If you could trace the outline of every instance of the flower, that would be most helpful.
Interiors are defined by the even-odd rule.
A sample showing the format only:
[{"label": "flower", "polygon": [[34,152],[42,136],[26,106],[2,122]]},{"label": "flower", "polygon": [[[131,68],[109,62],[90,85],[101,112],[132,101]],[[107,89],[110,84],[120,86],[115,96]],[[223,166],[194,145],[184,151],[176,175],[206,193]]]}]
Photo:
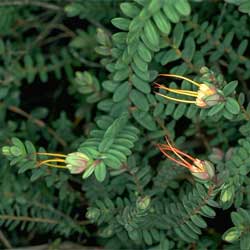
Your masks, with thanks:
[{"label": "flower", "polygon": [[157,83],[155,85],[157,88],[166,90],[173,93],[192,97],[195,97],[195,100],[188,100],[175,98],[159,93],[156,94],[159,95],[167,99],[179,102],[195,104],[197,106],[201,108],[207,108],[215,105],[219,102],[220,102],[224,99],[215,86],[211,84],[203,83],[201,84],[185,77],[177,75],[171,74],[160,74],[160,76],[171,77],[173,77],[185,80],[189,82],[198,87],[198,91],[196,91],[177,89],[169,88]]},{"label": "flower", "polygon": [[[207,161],[199,160],[198,158],[194,158],[191,156],[172,146],[169,141],[167,137],[166,138],[167,144],[159,144],[158,147],[163,154],[169,159],[177,164],[185,167],[186,168],[196,177],[203,180],[209,180],[213,178],[214,174],[214,169],[213,165],[209,162]],[[179,159],[177,159],[169,154],[169,152],[173,153]]]},{"label": "flower", "polygon": [[[52,156],[54,158],[43,160],[38,162],[37,167],[44,165],[55,168],[62,168],[67,169],[73,174],[77,174],[81,173],[89,167],[93,162],[93,160],[91,159],[86,155],[80,152],[74,152],[67,155],[63,154],[53,153],[42,152],[38,152],[35,154],[50,157]],[[58,163],[62,163],[65,165],[58,165]]]},{"label": "flower", "polygon": [[76,152],[68,154],[65,160],[66,166],[72,174],[78,174],[83,172],[92,162],[92,160],[86,155],[80,152]]}]

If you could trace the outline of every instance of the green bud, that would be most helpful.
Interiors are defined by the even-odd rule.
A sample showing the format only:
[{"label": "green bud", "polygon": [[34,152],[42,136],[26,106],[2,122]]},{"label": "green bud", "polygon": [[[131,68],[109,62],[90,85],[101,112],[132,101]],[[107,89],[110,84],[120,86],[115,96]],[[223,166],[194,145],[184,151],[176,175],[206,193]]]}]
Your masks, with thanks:
[{"label": "green bud", "polygon": [[111,237],[114,233],[114,229],[110,226],[105,227],[104,229],[100,230],[98,234],[99,234],[99,236],[106,238],[107,238]]},{"label": "green bud", "polygon": [[67,165],[66,166],[72,174],[77,174],[81,173],[85,170],[92,164],[93,160],[91,159],[86,155],[80,152],[76,152],[68,154],[65,161]]},{"label": "green bud", "polygon": [[101,213],[99,209],[97,208],[89,208],[86,214],[86,218],[92,221],[97,221]]},{"label": "green bud", "polygon": [[225,187],[222,191],[220,197],[220,199],[223,203],[230,202],[232,198],[233,198],[235,193],[235,189],[234,186],[227,186],[229,187]]},{"label": "green bud", "polygon": [[203,66],[202,68],[201,66],[200,72],[201,74],[205,74],[209,72],[209,69],[207,67]]},{"label": "green bud", "polygon": [[144,196],[146,197],[142,197],[137,200],[137,205],[136,203],[137,208],[143,210],[147,209],[150,204],[151,199],[150,198],[149,196]]},{"label": "green bud", "polygon": [[10,148],[9,146],[3,146],[2,149],[2,154],[8,156],[10,156],[11,155]]}]

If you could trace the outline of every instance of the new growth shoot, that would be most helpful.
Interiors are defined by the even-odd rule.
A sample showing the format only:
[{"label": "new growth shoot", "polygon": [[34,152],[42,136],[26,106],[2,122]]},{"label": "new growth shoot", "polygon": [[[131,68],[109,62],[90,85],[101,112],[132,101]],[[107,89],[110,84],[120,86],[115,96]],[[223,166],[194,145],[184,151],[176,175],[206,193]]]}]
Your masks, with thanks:
[{"label": "new growth shoot", "polygon": [[172,93],[190,97],[195,99],[191,100],[183,99],[173,97],[159,93],[156,94],[170,100],[183,103],[187,103],[194,104],[201,108],[207,108],[213,106],[222,100],[223,100],[223,97],[219,94],[217,89],[216,88],[216,87],[211,84],[199,83],[183,76],[172,74],[160,74],[160,76],[168,77],[172,77],[180,79],[185,80],[198,87],[198,91],[185,90],[179,89],[169,88],[163,85],[156,83],[154,84],[157,88],[165,90]]},{"label": "new growth shoot", "polygon": [[208,180],[213,178],[214,174],[214,168],[212,164],[210,162],[206,161],[199,160],[198,158],[194,158],[171,145],[171,144],[167,137],[165,137],[166,139],[167,144],[158,144],[158,147],[160,150],[167,158],[181,166],[182,166],[188,169],[192,174],[193,175],[200,179],[204,180]]}]

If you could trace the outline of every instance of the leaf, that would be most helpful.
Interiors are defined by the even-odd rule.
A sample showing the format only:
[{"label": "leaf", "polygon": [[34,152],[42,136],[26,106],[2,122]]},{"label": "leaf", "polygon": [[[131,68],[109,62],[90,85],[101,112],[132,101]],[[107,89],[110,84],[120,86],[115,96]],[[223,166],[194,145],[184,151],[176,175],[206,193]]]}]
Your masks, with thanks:
[{"label": "leaf", "polygon": [[138,54],[137,52],[136,52],[133,57],[133,60],[136,65],[138,68],[140,70],[144,72],[148,70],[148,64],[144,61],[142,59]]},{"label": "leaf", "polygon": [[194,39],[190,36],[185,40],[184,49],[182,52],[182,57],[188,60],[189,61],[191,61],[192,60],[195,53],[195,50],[196,48]]},{"label": "leaf", "polygon": [[145,81],[150,81],[150,76],[148,71],[144,72],[139,69],[134,62],[133,64],[132,62],[132,68],[137,76],[141,79]]},{"label": "leaf", "polygon": [[127,16],[133,18],[138,15],[140,10],[139,9],[134,3],[129,3],[129,2],[127,3],[121,3],[120,7],[123,13]]},{"label": "leaf", "polygon": [[181,54],[175,53],[177,52],[173,49],[172,49],[170,50],[169,50],[165,53],[163,55],[161,59],[161,64],[164,65],[169,64],[167,63],[172,62],[179,59],[180,57],[181,59]]},{"label": "leaf", "polygon": [[24,145],[22,141],[19,139],[15,137],[11,139],[11,140],[14,146],[15,145],[18,149],[19,147],[20,153],[21,151],[23,155],[26,155],[26,150]]},{"label": "leaf", "polygon": [[166,16],[170,21],[174,23],[178,23],[180,19],[180,15],[179,14],[173,6],[172,3],[168,2],[166,2],[163,7],[163,10]]},{"label": "leaf", "polygon": [[29,153],[29,157],[33,159],[31,160],[36,160],[36,150],[33,144],[29,141],[25,141],[25,145],[27,153],[28,155]]},{"label": "leaf", "polygon": [[165,17],[161,11],[160,11],[156,13],[153,17],[155,23],[159,30],[164,34],[168,35],[170,33],[171,29],[171,25],[167,18]]},{"label": "leaf", "polygon": [[41,177],[43,177],[46,173],[46,172],[45,168],[39,168],[41,169],[37,169],[33,171],[31,177],[30,176],[30,181],[33,182],[40,178]]},{"label": "leaf", "polygon": [[157,129],[156,124],[154,120],[150,114],[149,113],[138,110],[134,110],[132,113],[133,116],[140,125],[144,127],[150,131],[153,131]]},{"label": "leaf", "polygon": [[144,61],[149,62],[153,59],[152,58],[150,50],[141,42],[140,42],[138,46],[138,52],[140,56]]},{"label": "leaf", "polygon": [[240,111],[240,107],[237,101],[234,99],[230,97],[229,96],[226,100],[225,108],[228,109],[226,110],[232,114],[238,114]]},{"label": "leaf", "polygon": [[120,169],[121,167],[121,161],[116,157],[112,155],[106,153],[105,156],[107,157],[103,160],[106,165],[114,169]]},{"label": "leaf", "polygon": [[115,120],[108,128],[105,133],[102,140],[99,145],[98,148],[100,152],[106,152],[110,147],[113,143],[114,140],[116,136],[126,124],[128,118],[127,113],[123,113],[120,117]]},{"label": "leaf", "polygon": [[173,31],[173,43],[174,47],[179,48],[180,45],[183,39],[184,33],[184,28],[182,24],[180,23],[178,23],[175,27]]},{"label": "leaf", "polygon": [[238,227],[240,227],[244,225],[245,221],[244,215],[243,217],[239,212],[232,212],[231,214],[231,218],[234,225]]},{"label": "leaf", "polygon": [[115,75],[114,73],[114,78],[112,78],[116,81],[122,81],[128,78],[129,74],[129,69],[127,68],[124,69],[116,71]]},{"label": "leaf", "polygon": [[201,211],[203,212],[204,216],[212,218],[215,217],[216,213],[215,212],[213,209],[206,205],[205,205],[201,207]]},{"label": "leaf", "polygon": [[228,32],[223,42],[223,44],[225,48],[230,47],[234,36],[234,32]]},{"label": "leaf", "polygon": [[112,155],[117,158],[122,162],[125,162],[127,159],[126,155],[119,151],[113,149],[109,149],[107,153]]},{"label": "leaf", "polygon": [[112,24],[116,27],[122,30],[127,31],[129,29],[130,21],[130,20],[126,18],[119,17],[117,18],[113,18],[111,21]]},{"label": "leaf", "polygon": [[237,50],[237,54],[239,55],[243,55],[245,52],[248,46],[248,41],[249,40],[246,39],[242,40]]},{"label": "leaf", "polygon": [[126,98],[128,97],[126,96],[128,96],[131,89],[131,87],[129,83],[127,82],[122,83],[117,89],[116,89],[114,93],[113,100],[115,102],[119,102]]},{"label": "leaf", "polygon": [[173,118],[176,120],[179,120],[184,114],[186,110],[187,106],[186,104],[179,104],[177,108],[175,110],[173,114]]},{"label": "leaf", "polygon": [[196,225],[201,228],[206,228],[207,226],[206,222],[199,216],[197,215],[193,215],[190,217],[191,219],[194,223]]},{"label": "leaf", "polygon": [[190,15],[191,11],[191,8],[187,0],[177,0],[179,1],[174,1],[174,6],[179,13],[184,16],[186,16]]},{"label": "leaf", "polygon": [[[240,239],[240,249],[243,250],[249,250],[250,248],[250,233],[248,232],[247,232],[243,234]],[[250,5],[249,7],[249,13],[250,11]]]},{"label": "leaf", "polygon": [[138,77],[134,74],[133,74],[131,78],[131,81],[134,86],[135,87],[142,92],[146,94],[148,94],[152,91],[151,90],[150,86],[148,82],[144,81]]},{"label": "leaf", "polygon": [[1,38],[0,40],[0,55],[3,55],[5,51],[5,45],[3,41],[2,40]]},{"label": "leaf", "polygon": [[146,97],[145,96],[145,95],[140,92],[136,90],[133,90],[131,91],[129,96],[134,105],[140,109],[141,110],[147,112],[149,109],[149,104]]},{"label": "leaf", "polygon": [[223,93],[226,97],[233,93],[234,92],[236,87],[237,87],[238,83],[237,79],[236,81],[232,81],[227,84],[223,89],[222,91]]},{"label": "leaf", "polygon": [[106,31],[100,28],[98,28],[97,31],[97,39],[100,44],[104,46],[105,46],[105,47],[110,45],[110,39]]},{"label": "leaf", "polygon": [[106,176],[106,168],[105,164],[101,161],[98,165],[95,166],[95,171],[94,171],[96,179],[100,182],[104,181],[104,180]]},{"label": "leaf", "polygon": [[210,109],[208,113],[208,116],[213,116],[218,113],[222,110],[223,110],[223,109],[225,105],[225,103],[222,103],[218,104],[214,106],[211,108]]},{"label": "leaf", "polygon": [[88,178],[94,171],[95,170],[95,166],[92,165],[86,169],[83,174],[82,177],[84,179]]},{"label": "leaf", "polygon": [[157,47],[159,47],[159,36],[154,25],[151,21],[152,20],[148,20],[145,24],[144,31],[145,35],[150,43],[154,46]]},{"label": "leaf", "polygon": [[250,15],[250,2],[249,1],[245,1],[241,3],[239,7],[239,11],[244,12],[242,13],[246,13]]},{"label": "leaf", "polygon": [[148,245],[152,245],[152,238],[150,233],[146,230],[142,230],[142,234],[146,244]]}]

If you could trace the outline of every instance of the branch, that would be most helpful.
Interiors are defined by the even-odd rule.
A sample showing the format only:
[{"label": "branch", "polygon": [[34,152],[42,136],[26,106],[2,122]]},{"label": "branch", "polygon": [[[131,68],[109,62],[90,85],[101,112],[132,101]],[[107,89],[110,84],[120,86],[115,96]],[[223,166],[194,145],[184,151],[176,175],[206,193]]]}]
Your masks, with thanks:
[{"label": "branch", "polygon": [[[67,142],[57,134],[55,130],[54,131],[51,127],[47,126],[45,122],[39,119],[34,118],[31,114],[28,113],[16,106],[15,106],[12,105],[7,107],[9,110],[26,118],[31,121],[39,127],[42,128],[47,128],[48,132],[64,147],[68,146],[67,145]],[[0,103],[1,105],[1,101]]]},{"label": "branch", "polygon": [[55,224],[59,224],[60,222],[61,221],[45,218],[40,218],[38,217],[34,218],[26,216],[22,216],[8,215],[0,215],[0,219],[3,220],[7,220],[22,221],[37,222],[42,223]]},{"label": "branch", "polygon": [[61,11],[64,9],[56,5],[49,3],[39,1],[29,0],[16,0],[14,1],[8,1],[2,2],[0,3],[0,7],[9,6],[23,6],[28,5],[35,6],[52,10],[57,11]]},{"label": "branch", "polygon": [[[56,245],[56,249],[61,250],[73,250],[71,249],[78,250],[99,250],[103,249],[102,247],[92,246],[91,247],[79,245],[72,242],[64,242],[57,246]],[[17,248],[12,248],[12,250],[42,250],[55,249],[55,247],[52,242],[51,244],[45,244],[33,246],[29,246]]]},{"label": "branch", "polygon": [[12,249],[12,247],[10,243],[7,238],[6,238],[1,230],[0,231],[0,242],[2,242],[2,243],[6,248],[7,249]]}]

